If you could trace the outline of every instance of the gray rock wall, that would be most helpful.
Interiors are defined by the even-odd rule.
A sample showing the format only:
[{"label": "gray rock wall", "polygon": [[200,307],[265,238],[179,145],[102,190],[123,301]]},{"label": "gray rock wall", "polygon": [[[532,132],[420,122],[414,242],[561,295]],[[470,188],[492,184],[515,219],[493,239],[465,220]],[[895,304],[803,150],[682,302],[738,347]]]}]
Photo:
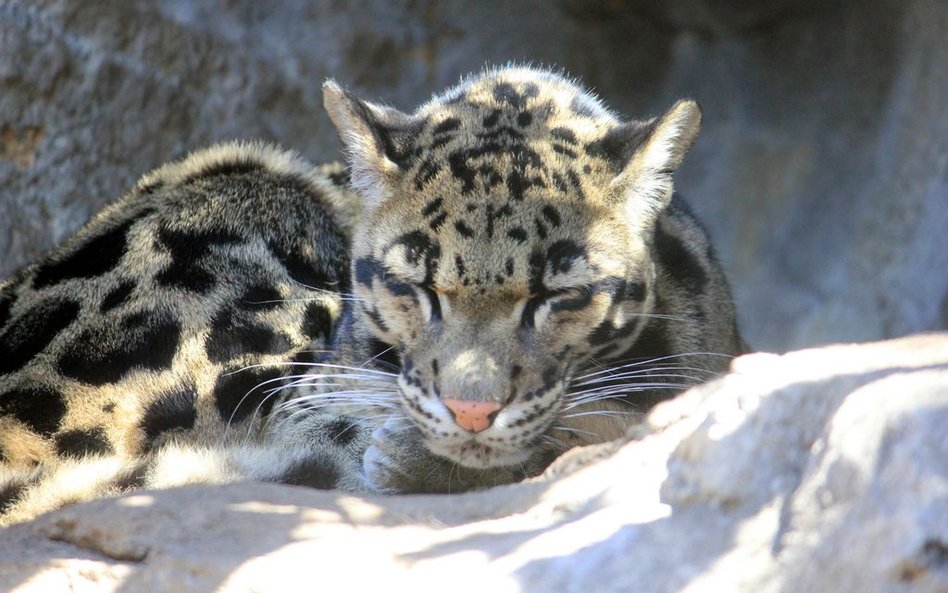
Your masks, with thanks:
[{"label": "gray rock wall", "polygon": [[321,107],[319,86],[330,75],[364,94],[407,108],[487,62],[526,61],[561,66],[595,88],[615,108],[629,115],[655,114],[679,95],[696,97],[705,109],[705,131],[680,176],[679,186],[705,218],[731,276],[748,340],[757,348],[780,349],[831,341],[875,339],[948,326],[948,2],[941,0],[820,1],[676,0],[660,3],[631,0],[472,2],[461,0],[286,0],[281,3],[105,0],[0,0],[0,278],[64,237],[149,168],[212,141],[228,138],[262,138],[287,144],[314,160],[335,159],[338,145]]}]

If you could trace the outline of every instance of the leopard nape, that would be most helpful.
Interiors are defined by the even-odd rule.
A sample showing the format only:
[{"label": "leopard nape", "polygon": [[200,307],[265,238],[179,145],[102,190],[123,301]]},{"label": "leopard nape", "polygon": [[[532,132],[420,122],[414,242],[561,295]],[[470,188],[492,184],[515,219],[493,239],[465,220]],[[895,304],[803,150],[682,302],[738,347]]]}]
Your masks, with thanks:
[{"label": "leopard nape", "polygon": [[226,144],[203,151],[145,176],[130,193],[104,209],[63,245],[0,285],[0,522],[20,521],[57,506],[139,487],[256,479],[354,491],[443,492],[485,487],[537,474],[568,447],[617,438],[655,403],[725,369],[729,357],[742,350],[729,290],[702,228],[672,188],[672,177],[699,130],[700,112],[693,102],[681,101],[655,120],[623,121],[571,80],[543,70],[513,67],[486,71],[435,97],[410,114],[360,100],[328,81],[324,101],[349,154],[350,168],[314,168],[290,153],[257,144]]}]

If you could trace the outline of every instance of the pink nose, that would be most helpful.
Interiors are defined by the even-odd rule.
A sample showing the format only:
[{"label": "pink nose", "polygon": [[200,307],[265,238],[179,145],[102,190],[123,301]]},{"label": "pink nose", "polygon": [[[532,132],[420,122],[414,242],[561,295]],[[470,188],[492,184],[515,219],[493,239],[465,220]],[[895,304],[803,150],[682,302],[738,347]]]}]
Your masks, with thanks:
[{"label": "pink nose", "polygon": [[488,428],[493,422],[493,414],[502,407],[500,403],[488,401],[474,401],[454,399],[443,399],[442,403],[452,412],[456,424],[467,431],[478,433]]}]

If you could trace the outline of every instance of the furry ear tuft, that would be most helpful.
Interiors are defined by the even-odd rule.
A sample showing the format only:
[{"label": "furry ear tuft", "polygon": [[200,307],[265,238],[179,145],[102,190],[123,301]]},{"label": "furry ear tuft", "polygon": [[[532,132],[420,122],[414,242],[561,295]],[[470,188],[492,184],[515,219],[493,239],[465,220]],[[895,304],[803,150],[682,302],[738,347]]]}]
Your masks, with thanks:
[{"label": "furry ear tuft", "polygon": [[673,176],[696,139],[701,123],[701,110],[695,101],[680,100],[661,116],[647,122],[630,122],[621,125],[611,131],[592,148],[596,152],[612,161],[618,172],[611,185],[624,204],[631,222],[638,224],[650,224],[661,210],[669,203],[673,190]]},{"label": "furry ear tuft", "polygon": [[375,105],[357,98],[330,79],[323,84],[323,95],[324,105],[338,132],[347,153],[351,169],[352,186],[365,200],[364,208],[367,213],[390,197],[392,184],[396,177],[411,165],[413,140],[420,128],[410,116],[392,108]]}]

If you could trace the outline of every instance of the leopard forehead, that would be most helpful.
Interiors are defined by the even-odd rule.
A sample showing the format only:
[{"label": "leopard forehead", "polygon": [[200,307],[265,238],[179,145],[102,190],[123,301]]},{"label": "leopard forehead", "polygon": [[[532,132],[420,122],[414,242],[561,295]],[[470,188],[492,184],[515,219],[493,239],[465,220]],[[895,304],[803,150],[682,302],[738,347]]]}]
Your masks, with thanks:
[{"label": "leopard forehead", "polygon": [[628,251],[628,227],[617,218],[610,184],[616,173],[608,157],[607,133],[621,122],[592,94],[557,74],[525,68],[508,68],[480,74],[431,99],[411,116],[415,123],[409,135],[386,138],[400,171],[391,196],[374,213],[364,229],[366,241],[356,240],[356,252],[363,248],[378,252],[409,234],[439,247],[441,260],[462,269],[453,272],[463,284],[504,284],[504,278],[522,274],[518,267],[527,267],[530,256],[568,242],[601,256],[611,251]]},{"label": "leopard forehead", "polygon": [[466,198],[481,195],[518,202],[537,193],[549,199],[568,200],[604,198],[602,190],[615,175],[610,163],[607,133],[621,122],[593,95],[566,79],[551,73],[524,69],[505,69],[488,72],[465,81],[421,106],[412,117],[414,125],[403,139],[388,138],[402,170],[399,196],[403,201],[409,195],[454,197],[444,205],[449,208]]}]

